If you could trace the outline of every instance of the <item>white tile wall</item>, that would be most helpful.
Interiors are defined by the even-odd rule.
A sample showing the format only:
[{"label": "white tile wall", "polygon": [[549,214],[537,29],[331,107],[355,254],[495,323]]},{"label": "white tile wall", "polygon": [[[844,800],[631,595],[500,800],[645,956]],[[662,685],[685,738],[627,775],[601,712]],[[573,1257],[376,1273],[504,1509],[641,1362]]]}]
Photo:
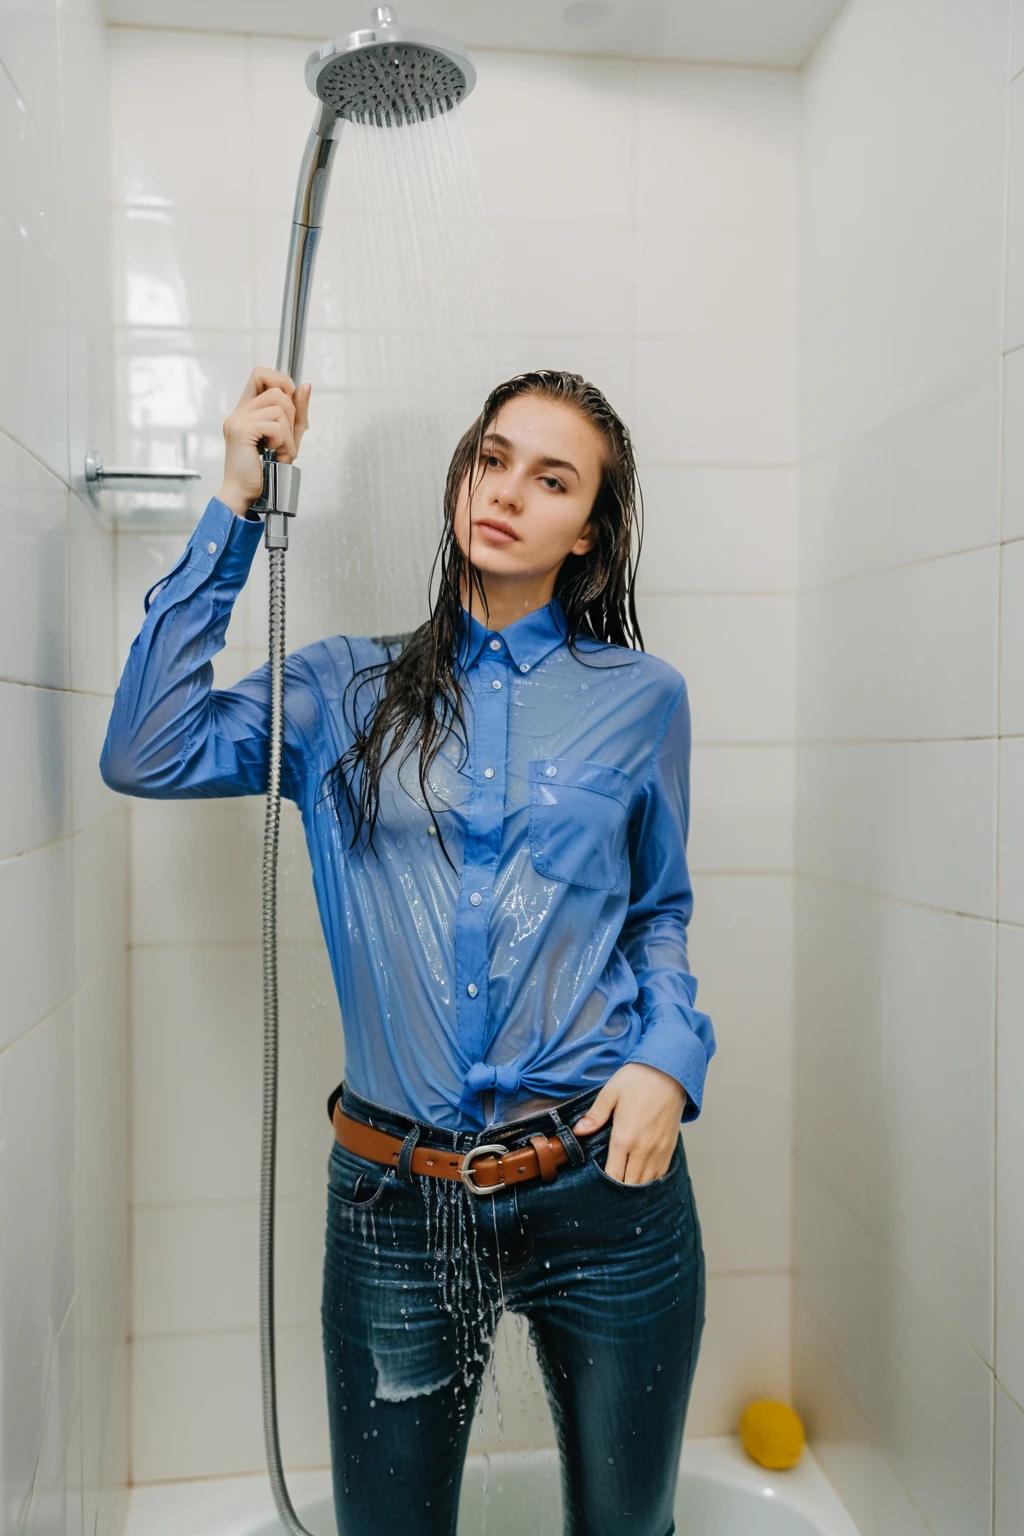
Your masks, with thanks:
[{"label": "white tile wall", "polygon": [[1000,678],[1000,732],[1004,735],[1024,736],[1024,540],[1007,544],[1002,551]]},{"label": "white tile wall", "polygon": [[692,874],[733,871],[774,872],[791,870],[793,862],[793,816],[795,749],[789,744],[760,747],[698,745],[693,748],[691,760],[691,813],[688,854]]},{"label": "white tile wall", "polygon": [[995,1513],[994,1536],[1013,1536],[1019,1528],[1021,1510],[1024,1509],[1024,1410],[997,1384],[996,1393],[996,1423],[997,1433],[995,1475]]},{"label": "white tile wall", "polygon": [[[260,1398],[259,1352],[255,1330],[237,1329],[213,1334],[169,1336],[137,1340],[132,1349],[133,1480],[140,1483],[219,1475],[229,1471],[259,1471],[264,1464]],[[324,1401],[322,1346],[319,1327],[278,1330],[278,1382],[282,1451],[289,1467],[326,1466],[329,1462]]]},{"label": "white tile wall", "polygon": [[[800,226],[800,445],[795,1072],[794,1393],[825,1466],[866,1536],[961,1535],[995,1530],[1020,1526],[1013,1467],[1016,1404],[994,1424],[995,1371],[1016,1368],[1016,1297],[1022,1285],[1013,1115],[1004,1118],[1023,985],[1012,928],[995,918],[1019,924],[1016,740],[997,740],[1017,716],[1016,546],[999,543],[1024,531],[1024,491],[1018,427],[1024,382],[1016,352],[1024,309],[1016,250],[1022,230],[1019,86],[1010,87],[1010,0],[932,8],[918,0],[894,8],[850,0],[805,69]],[[964,103],[971,128],[955,134],[948,102]]]},{"label": "white tile wall", "polygon": [[[490,217],[522,221],[567,220],[578,224],[629,225],[634,213],[632,186],[637,173],[635,122],[637,94],[634,65],[616,60],[562,59],[540,55],[491,53],[477,49],[478,85],[465,106],[464,120],[478,166],[484,206]],[[530,100],[544,101],[544,111],[523,110]]]},{"label": "white tile wall", "polygon": [[0,1166],[0,1209],[5,1233],[18,1233],[17,1241],[3,1243],[1,1292],[12,1323],[5,1330],[4,1391],[18,1406],[17,1420],[5,1424],[3,1470],[6,1507],[18,1511],[35,1495],[41,1502],[59,1495],[67,1478],[64,1459],[78,1395],[74,1162],[76,1094],[75,1090],[74,1003],[71,999],[0,1055],[0,1113],[5,1130]]},{"label": "white tile wall", "polygon": [[[840,1381],[863,1413],[871,1442],[881,1446],[935,1536],[962,1536],[963,1531],[985,1531],[991,1520],[992,1450],[992,1372],[937,1308],[926,1290],[915,1286],[893,1255],[858,1222],[800,1158],[797,1165],[797,1230],[819,1234],[813,1258],[798,1254],[795,1311],[797,1332],[805,1311],[828,1340]],[[806,1389],[797,1381],[798,1397]]]},{"label": "white tile wall", "polygon": [[995,915],[996,744],[990,740],[948,742],[807,744],[798,749],[798,866],[802,871],[849,882],[898,899],[989,918]]},{"label": "white tile wall", "polygon": [[789,1275],[756,1274],[752,1275],[710,1275],[708,1282],[705,1326],[686,1425],[688,1435],[714,1434],[720,1424],[736,1424],[746,1404],[760,1397],[790,1400],[789,1309]]},{"label": "white tile wall", "polygon": [[797,475],[793,467],[705,467],[680,465],[647,466],[643,478],[645,521],[643,549],[638,571],[638,590],[643,593],[751,592],[764,593],[792,592],[796,583],[796,529]]},{"label": "white tile wall", "polygon": [[[1001,349],[1006,178],[1006,86],[1009,51],[1010,0],[951,6],[939,21],[926,0],[913,0],[883,12],[863,0],[854,0],[806,68],[801,191],[801,453],[808,457],[860,436],[932,393],[938,379],[951,377]],[[954,126],[953,99],[972,103],[962,133]]]},{"label": "white tile wall", "polygon": [[1003,477],[1002,534],[1004,540],[1024,537],[1024,433],[1021,429],[1024,422],[1024,347],[1005,354],[1004,365]]},{"label": "white tile wall", "polygon": [[835,1486],[842,1488],[844,1500],[860,1531],[884,1531],[887,1536],[930,1536],[928,1528],[889,1458],[874,1445],[870,1425],[864,1410],[845,1387],[830,1337],[808,1310],[798,1274],[794,1291],[794,1304],[800,1308],[800,1325],[793,1338],[794,1401],[806,1424],[817,1458]]},{"label": "white tile wall", "polygon": [[1019,1404],[1024,1402],[1024,1289],[1019,1280],[1024,1271],[1024,1229],[1020,1217],[1024,1195],[1024,1132],[1018,1107],[1024,1062],[1024,1010],[1020,1007],[1024,991],[1024,929],[1003,924],[999,929],[998,958],[998,1076],[996,1114],[998,1137],[997,1143],[996,1342],[995,1365],[1000,1381]]},{"label": "white tile wall", "polygon": [[797,942],[800,958],[798,1009],[803,1031],[796,1063],[801,1154],[905,1267],[912,1279],[929,1293],[986,1362],[993,1363],[993,1292],[995,1029],[995,925],[877,898],[859,890],[805,879],[798,899]]},{"label": "white tile wall", "polygon": [[114,317],[116,324],[143,327],[246,329],[252,324],[249,231],[231,212],[144,206],[133,206],[115,211],[113,242],[114,290],[119,305]]},{"label": "white tile wall", "polygon": [[121,28],[111,36],[111,153],[114,205],[244,212],[248,206],[249,136],[238,130],[248,117],[245,39],[207,34],[135,32]]},{"label": "white tile wall", "polygon": [[[922,398],[868,431],[831,450],[807,458],[800,471],[800,576],[806,588],[993,544],[999,536],[1000,357],[990,357],[961,372],[933,380]],[[1007,407],[1009,411],[1010,362],[1007,358]]]},{"label": "white tile wall", "polygon": [[0,1506],[5,1526],[66,1536],[117,1536],[123,1523],[128,1473],[128,1242],[124,853],[125,814],[102,787],[95,762],[114,681],[114,539],[95,509],[80,499],[82,458],[88,446],[110,453],[109,153],[104,22],[93,0],[0,5],[0,325],[5,341],[0,398],[0,524],[8,554],[0,580],[0,736],[5,808],[0,823],[0,961],[5,995],[0,1017],[0,1334],[4,1338],[0,1457]]},{"label": "white tile wall", "polygon": [[1000,742],[999,773],[999,891],[998,906],[1000,918],[1012,923],[1024,924],[1024,861],[1021,857],[1021,849],[1024,844],[1024,737],[1010,737]]},{"label": "white tile wall", "polygon": [[998,544],[984,549],[904,567],[807,591],[800,607],[800,713],[804,734],[813,739],[927,740],[954,737],[992,737],[996,724],[996,653],[998,641]]},{"label": "white tile wall", "polygon": [[643,602],[641,617],[646,648],[670,661],[686,677],[690,699],[693,741],[697,744],[755,744],[792,742],[794,735],[795,600],[791,594],[743,594],[730,595],[648,596]]},{"label": "white tile wall", "polygon": [[789,1157],[792,1111],[792,877],[787,872],[761,876],[730,874],[695,878],[695,918],[691,929],[690,962],[698,981],[698,1005],[712,1014],[719,1044],[709,1081],[704,1119],[688,1133],[687,1153],[697,1198],[709,1271],[717,1275],[770,1271],[784,1278],[790,1265],[790,1196]]},{"label": "white tile wall", "polygon": [[1006,285],[1005,346],[1008,353],[1024,343],[1024,287],[1021,282],[1020,271],[1021,257],[1024,250],[1024,133],[1024,91],[1021,79],[1015,78],[1009,88],[1009,168],[1006,245]]},{"label": "white tile wall", "polygon": [[[690,682],[694,727],[692,855],[699,878],[692,946],[702,997],[722,1029],[702,1121],[687,1134],[712,1270],[711,1320],[699,1368],[690,1432],[727,1432],[750,1394],[788,1391],[789,1129],[796,474],[796,136],[800,85],[795,74],[481,52],[479,85],[462,114],[507,292],[493,340],[478,339],[474,367],[494,356],[485,381],[537,365],[577,368],[603,387],[634,430],[648,502],[639,607],[648,647],[678,664]],[[253,1322],[259,1049],[258,907],[261,806],[256,802],[133,805],[131,879],[135,1246],[134,1475],[140,1481],[259,1467]],[[254,361],[274,354],[285,244],[298,159],[312,115],[301,71],[308,43],[120,30],[112,32],[117,453],[123,460],[185,457],[204,473],[204,495],[218,484],[221,421]],[[342,1074],[340,1034],[297,821],[285,815],[284,969],[282,1218],[293,1237],[282,1278],[284,1321],[308,1372],[306,1420],[286,1406],[285,1450],[294,1466],[325,1458],[315,1337],[324,1159],[331,1140],[323,1100]],[[366,199],[354,176],[337,175],[318,273],[307,362],[320,426],[304,448],[306,528],[319,518],[323,550],[368,574],[333,591],[295,555],[290,596],[290,645],[334,628],[384,627],[380,555],[333,530],[343,457],[377,428],[392,352],[354,326],[337,233]],[[118,654],[122,659],[141,621],[141,595],[175,559],[185,535],[152,531],[119,537]],[[265,647],[261,557],[216,666],[222,684],[260,663]],[[250,123],[260,158],[237,154],[239,121]],[[754,1199],[747,1170],[755,1158],[772,1195]]]},{"label": "white tile wall", "polygon": [[688,463],[707,465],[790,465],[796,460],[796,343],[786,339],[683,337],[642,334],[637,343],[637,395],[635,437],[642,459],[655,464]]},{"label": "white tile wall", "polygon": [[58,479],[68,479],[67,334],[68,312],[63,241],[66,236],[59,161],[45,145],[30,105],[6,71],[0,78],[0,133],[6,146],[0,189],[5,212],[0,229],[0,299],[7,363],[0,389],[0,417],[13,437],[36,456]]},{"label": "white tile wall", "polygon": [[0,531],[13,557],[4,562],[0,578],[0,601],[4,615],[4,677],[51,688],[66,688],[69,683],[68,565],[66,556],[67,496],[65,487],[14,440],[0,435]]}]

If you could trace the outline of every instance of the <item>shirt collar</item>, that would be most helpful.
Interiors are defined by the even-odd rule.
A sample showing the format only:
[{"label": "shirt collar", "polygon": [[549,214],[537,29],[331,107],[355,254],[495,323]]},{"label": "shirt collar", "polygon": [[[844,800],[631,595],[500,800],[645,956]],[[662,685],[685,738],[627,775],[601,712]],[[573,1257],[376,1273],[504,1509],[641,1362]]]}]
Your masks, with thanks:
[{"label": "shirt collar", "polygon": [[[482,656],[507,654],[518,670],[530,670],[561,644],[568,633],[567,620],[560,600],[555,596],[547,605],[530,613],[502,630],[490,629],[464,607],[461,612],[458,653],[460,661],[468,669],[473,667]],[[495,650],[490,644],[495,639],[503,643]]]}]

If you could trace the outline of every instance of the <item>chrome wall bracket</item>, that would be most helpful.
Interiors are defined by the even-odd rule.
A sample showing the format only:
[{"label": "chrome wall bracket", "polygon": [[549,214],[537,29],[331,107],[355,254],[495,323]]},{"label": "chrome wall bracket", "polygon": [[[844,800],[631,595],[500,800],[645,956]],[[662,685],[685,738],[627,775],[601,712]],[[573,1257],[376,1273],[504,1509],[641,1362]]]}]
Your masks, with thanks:
[{"label": "chrome wall bracket", "polygon": [[288,549],[288,520],[297,514],[301,470],[294,464],[281,463],[271,456],[263,455],[263,489],[261,495],[253,504],[251,510],[263,517],[265,522],[265,545],[267,549]]},{"label": "chrome wall bracket", "polygon": [[87,488],[93,494],[103,491],[129,492],[162,491],[184,491],[201,478],[199,471],[185,468],[156,469],[145,467],[105,467],[98,450],[88,450],[84,457],[84,476]]}]

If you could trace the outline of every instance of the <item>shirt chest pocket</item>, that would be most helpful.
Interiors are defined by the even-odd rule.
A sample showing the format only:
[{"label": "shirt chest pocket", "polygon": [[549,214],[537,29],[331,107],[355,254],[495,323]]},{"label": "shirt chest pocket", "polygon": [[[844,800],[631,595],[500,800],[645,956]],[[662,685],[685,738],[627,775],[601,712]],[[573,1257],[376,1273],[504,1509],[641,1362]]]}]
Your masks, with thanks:
[{"label": "shirt chest pocket", "polygon": [[539,874],[569,884],[621,894],[629,888],[627,825],[630,791],[628,775],[615,767],[582,760],[541,758],[529,762],[530,812],[530,847],[532,863]]}]

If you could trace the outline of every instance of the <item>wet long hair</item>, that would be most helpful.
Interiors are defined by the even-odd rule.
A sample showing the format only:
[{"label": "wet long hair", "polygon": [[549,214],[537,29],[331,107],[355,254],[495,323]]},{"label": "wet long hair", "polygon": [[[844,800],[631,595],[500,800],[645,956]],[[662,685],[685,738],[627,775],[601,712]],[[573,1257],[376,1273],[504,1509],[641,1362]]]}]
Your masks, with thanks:
[{"label": "wet long hair", "polygon": [[[470,503],[484,473],[483,443],[501,409],[516,396],[533,394],[572,406],[601,433],[605,449],[602,479],[589,519],[596,535],[587,554],[566,556],[555,580],[555,594],[564,609],[570,650],[580,637],[643,650],[634,592],[643,528],[642,500],[629,430],[599,390],[579,375],[556,370],[539,370],[516,376],[492,390],[480,414],[458,442],[447,473],[443,504],[444,528],[430,576],[430,591],[438,581],[428,619],[410,635],[396,658],[358,670],[346,688],[345,707],[353,734],[352,744],[324,777],[324,789],[340,817],[345,806],[353,821],[352,847],[365,827],[371,847],[379,813],[381,773],[392,757],[401,753],[400,767],[418,750],[418,784],[446,857],[442,832],[427,788],[430,766],[448,735],[454,732],[466,752],[466,729],[458,678],[464,578],[468,576],[469,604],[476,589],[486,618],[487,602],[481,573],[463,553],[454,531],[459,492],[468,478]],[[371,689],[371,708],[362,711],[359,700],[363,689]]]}]

